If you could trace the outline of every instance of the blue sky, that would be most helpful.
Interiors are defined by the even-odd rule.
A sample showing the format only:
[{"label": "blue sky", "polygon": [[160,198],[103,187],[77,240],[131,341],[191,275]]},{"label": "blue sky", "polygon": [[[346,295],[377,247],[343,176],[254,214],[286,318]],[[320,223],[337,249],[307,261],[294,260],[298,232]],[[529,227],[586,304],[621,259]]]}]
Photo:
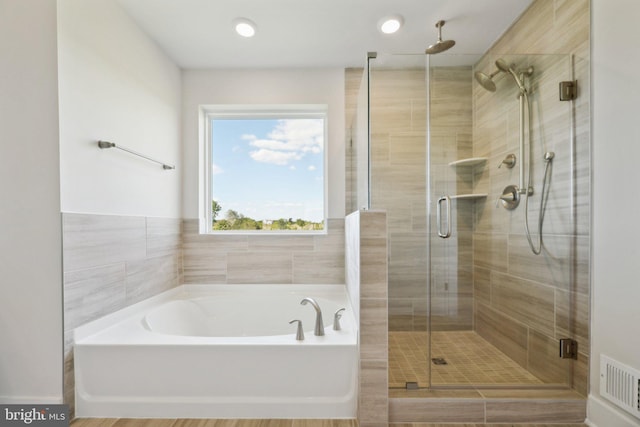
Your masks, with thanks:
[{"label": "blue sky", "polygon": [[230,209],[257,220],[288,218],[300,218],[317,222],[324,218],[323,206],[324,194],[323,164],[324,126],[323,119],[298,118],[294,119],[212,119],[212,196],[222,207],[219,219]]}]

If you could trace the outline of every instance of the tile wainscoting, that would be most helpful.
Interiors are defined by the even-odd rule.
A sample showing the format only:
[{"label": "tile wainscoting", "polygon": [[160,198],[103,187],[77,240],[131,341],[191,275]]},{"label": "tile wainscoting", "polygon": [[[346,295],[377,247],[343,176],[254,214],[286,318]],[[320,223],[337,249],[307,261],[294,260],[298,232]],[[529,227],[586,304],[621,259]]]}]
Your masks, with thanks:
[{"label": "tile wainscoting", "polygon": [[344,255],[345,257],[344,218],[330,218],[327,222],[327,234],[305,235],[202,235],[198,233],[198,219],[184,219],[183,226],[184,283],[225,284],[344,284],[345,278]]},{"label": "tile wainscoting", "polygon": [[64,401],[71,406],[72,414],[74,405],[73,340],[72,329],[179,285],[182,281],[181,219],[109,215],[63,213],[64,326]]}]

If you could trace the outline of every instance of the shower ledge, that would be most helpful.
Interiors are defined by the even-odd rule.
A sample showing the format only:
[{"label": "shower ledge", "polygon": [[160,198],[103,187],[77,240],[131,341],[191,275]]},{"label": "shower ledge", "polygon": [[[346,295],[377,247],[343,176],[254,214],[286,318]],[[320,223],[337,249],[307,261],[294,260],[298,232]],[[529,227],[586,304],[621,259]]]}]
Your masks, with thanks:
[{"label": "shower ledge", "polygon": [[468,194],[452,195],[451,194],[450,199],[456,199],[471,200],[484,198],[488,197],[488,193],[478,193],[476,194]]},{"label": "shower ledge", "polygon": [[455,161],[449,163],[449,166],[456,167],[461,166],[465,166],[472,167],[477,166],[483,164],[487,161],[487,157],[471,157],[473,158],[468,158],[462,159]]}]

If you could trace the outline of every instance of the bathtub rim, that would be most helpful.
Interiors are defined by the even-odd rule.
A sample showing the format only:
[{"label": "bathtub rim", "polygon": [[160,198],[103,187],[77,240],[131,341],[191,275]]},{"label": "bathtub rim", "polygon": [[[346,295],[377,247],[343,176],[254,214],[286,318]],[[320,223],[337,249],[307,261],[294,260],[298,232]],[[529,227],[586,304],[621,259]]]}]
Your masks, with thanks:
[{"label": "bathtub rim", "polygon": [[[289,345],[293,346],[306,345],[358,345],[359,331],[346,285],[337,284],[183,284],[94,320],[78,327],[73,332],[73,345],[152,345],[239,345]],[[346,330],[342,331],[333,331],[330,325],[325,327],[325,336],[318,337],[306,332],[304,341],[288,340],[289,335],[275,335],[255,337],[210,337],[171,335],[150,331],[143,327],[142,320],[146,312],[173,300],[210,296],[214,291],[223,295],[231,295],[240,291],[256,293],[267,292],[274,287],[292,293],[305,292],[305,296],[329,297],[338,296],[345,299],[348,307],[341,321]],[[119,327],[128,330],[125,334],[120,335],[115,331]],[[100,341],[109,335],[111,331],[111,339]],[[332,313],[323,314],[328,318]],[[135,325],[136,329],[129,329]]]}]

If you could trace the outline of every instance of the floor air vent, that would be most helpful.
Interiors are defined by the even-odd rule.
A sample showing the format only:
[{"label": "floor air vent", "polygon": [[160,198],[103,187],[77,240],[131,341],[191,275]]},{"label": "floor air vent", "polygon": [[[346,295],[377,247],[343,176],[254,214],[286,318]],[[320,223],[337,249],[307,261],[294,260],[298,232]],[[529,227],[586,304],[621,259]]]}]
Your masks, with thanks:
[{"label": "floor air vent", "polygon": [[600,372],[600,393],[602,396],[636,417],[640,418],[640,372],[608,357],[601,355]]}]

